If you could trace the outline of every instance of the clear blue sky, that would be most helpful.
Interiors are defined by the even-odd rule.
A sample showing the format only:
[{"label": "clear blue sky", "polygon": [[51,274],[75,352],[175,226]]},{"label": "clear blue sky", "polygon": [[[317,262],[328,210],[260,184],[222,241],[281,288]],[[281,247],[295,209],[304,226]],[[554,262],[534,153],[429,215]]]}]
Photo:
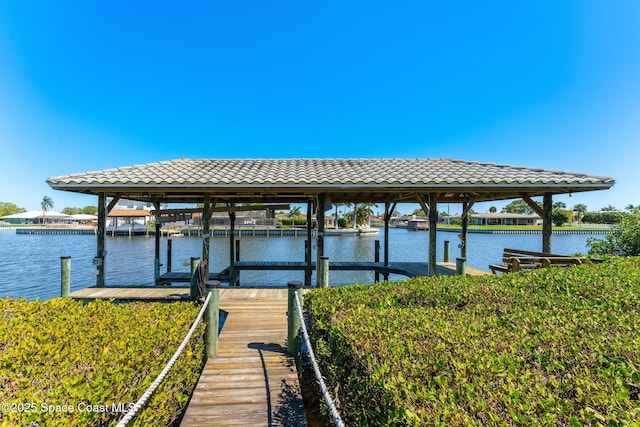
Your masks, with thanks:
[{"label": "clear blue sky", "polygon": [[[12,202],[29,210],[38,208],[44,194],[53,198],[56,209],[97,204],[95,197],[53,191],[44,181],[51,176],[179,158],[360,157],[442,157],[556,169],[612,176],[618,181],[612,190],[557,197],[570,206],[582,202],[595,211],[608,204],[620,208],[640,201],[640,0],[399,2],[289,1],[190,2],[186,4],[136,1],[86,2],[65,0],[26,2],[16,0],[0,2],[0,201]],[[475,210],[486,211],[490,205],[482,205]]]}]

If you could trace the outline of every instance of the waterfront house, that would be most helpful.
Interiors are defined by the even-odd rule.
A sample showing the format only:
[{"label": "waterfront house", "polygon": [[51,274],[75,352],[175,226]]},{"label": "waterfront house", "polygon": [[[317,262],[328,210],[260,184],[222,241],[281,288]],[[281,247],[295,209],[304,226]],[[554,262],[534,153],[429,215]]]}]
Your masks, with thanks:
[{"label": "waterfront house", "polygon": [[36,210],[32,211],[28,211],[4,216],[0,218],[8,223],[16,225],[29,224],[64,224],[72,221],[72,216],[53,211],[49,211],[45,213],[41,210]]},{"label": "waterfront house", "polygon": [[[509,226],[527,226],[539,225],[542,223],[542,219],[539,215],[531,214],[503,213],[471,213],[469,220],[469,225],[486,225]],[[442,223],[447,224],[461,223],[461,215],[457,214],[458,215],[447,215],[442,217]]]}]

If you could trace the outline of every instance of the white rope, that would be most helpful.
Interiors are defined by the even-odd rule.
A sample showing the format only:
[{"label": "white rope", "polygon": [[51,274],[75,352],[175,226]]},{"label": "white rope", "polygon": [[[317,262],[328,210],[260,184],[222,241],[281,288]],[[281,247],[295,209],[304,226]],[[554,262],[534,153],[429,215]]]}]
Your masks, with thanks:
[{"label": "white rope", "polygon": [[189,331],[173,356],[155,380],[142,396],[117,424],[116,427],[125,427],[128,422],[132,420],[139,410],[143,408],[147,401],[161,383],[167,374],[185,348],[188,342],[198,325],[204,314],[205,310],[209,303],[211,298],[211,293],[209,293],[197,317]]},{"label": "white rope", "polygon": [[298,293],[295,291],[296,305],[301,321],[301,327],[306,346],[307,346],[315,375],[321,389],[324,399],[328,406],[332,418],[335,425],[339,427],[345,427],[345,425],[341,418],[333,400],[330,395],[320,371],[310,342],[308,332],[305,325],[303,313]]}]

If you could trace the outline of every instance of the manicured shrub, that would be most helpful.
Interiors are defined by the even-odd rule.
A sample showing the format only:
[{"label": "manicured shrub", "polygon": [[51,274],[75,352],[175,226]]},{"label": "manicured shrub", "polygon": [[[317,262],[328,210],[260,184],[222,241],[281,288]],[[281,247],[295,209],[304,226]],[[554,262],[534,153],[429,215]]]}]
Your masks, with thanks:
[{"label": "manicured shrub", "polygon": [[[35,301],[0,299],[0,401],[3,405],[0,418],[5,425],[15,426],[32,425],[63,426],[74,425],[91,426],[114,425],[124,414],[124,410],[137,401],[170,359],[188,331],[199,310],[197,305],[186,303],[135,303],[116,306],[104,301],[97,301],[85,304],[68,299],[58,298],[41,302]],[[168,426],[178,418],[187,403],[204,364],[202,335],[204,327],[200,326],[185,350],[143,411],[135,419],[134,425]]]},{"label": "manicured shrub", "polygon": [[604,264],[540,270],[498,276],[421,278],[392,283],[314,290],[305,297],[315,348],[330,389],[336,396],[346,423],[353,426],[412,425],[464,426],[469,425],[637,425],[640,415],[640,259],[614,259]]},{"label": "manicured shrub", "polygon": [[582,218],[582,222],[586,223],[603,224],[616,224],[620,222],[621,218],[624,213],[616,211],[608,211],[604,212],[589,212],[585,214]]},{"label": "manicured shrub", "polygon": [[[279,225],[285,226],[298,227],[306,226],[308,221],[304,218],[299,217],[301,218],[284,218],[278,221]],[[312,228],[315,228],[317,225],[316,220],[312,220]]]}]

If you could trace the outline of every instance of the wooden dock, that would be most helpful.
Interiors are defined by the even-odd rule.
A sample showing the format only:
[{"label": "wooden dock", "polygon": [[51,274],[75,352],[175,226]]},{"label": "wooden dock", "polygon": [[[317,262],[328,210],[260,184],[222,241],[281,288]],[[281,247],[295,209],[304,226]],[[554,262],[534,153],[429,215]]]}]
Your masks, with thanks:
[{"label": "wooden dock", "polygon": [[307,426],[300,387],[294,361],[288,354],[286,346],[287,328],[287,289],[236,289],[223,288],[220,293],[220,308],[228,313],[219,340],[219,353],[207,361],[181,424],[186,427],[201,426]]},{"label": "wooden dock", "polygon": [[[119,286],[97,287],[89,287],[70,293],[71,298],[88,301],[94,299],[113,299],[119,301],[171,301],[188,300],[190,291],[188,286],[150,286],[128,287]],[[389,272],[391,274],[400,274],[409,277],[427,276],[428,272],[428,264],[417,262],[395,262],[380,270]],[[263,270],[292,270],[301,269],[303,263],[289,263],[244,262],[244,267],[248,269]],[[331,263],[331,270],[352,270],[375,271],[382,263]],[[442,263],[437,264],[437,274],[442,275],[456,275],[456,263]],[[223,288],[223,293],[228,289],[237,292],[241,290],[253,291],[262,290],[287,290],[282,288],[259,286],[243,286],[237,287]],[[165,278],[170,279],[175,278],[176,282],[183,282],[189,273],[168,273]],[[486,275],[492,273],[467,266],[466,270],[468,275]],[[210,279],[219,279],[221,275],[215,274],[210,274]]]},{"label": "wooden dock", "polygon": [[[370,271],[374,272],[403,275],[410,278],[428,275],[428,262],[391,262],[387,267],[381,262],[336,262],[330,261],[329,266],[330,271]],[[237,261],[234,265],[235,272],[246,271],[304,271],[310,267],[305,261]],[[190,272],[170,272],[160,275],[159,283],[163,284],[183,282],[190,282]],[[438,262],[436,269],[438,275],[456,275],[456,264],[449,262]],[[229,281],[229,266],[220,273],[209,273],[209,280]],[[490,272],[468,267],[466,269],[468,275],[479,275],[490,274]],[[311,270],[316,270],[316,262],[311,262]]]},{"label": "wooden dock", "polygon": [[83,300],[87,301],[97,299],[113,299],[119,301],[144,301],[151,302],[162,301],[160,302],[187,300],[189,299],[190,291],[189,287],[170,287],[146,286],[134,287],[110,286],[108,287],[91,287],[72,292],[69,296],[74,299]]}]

